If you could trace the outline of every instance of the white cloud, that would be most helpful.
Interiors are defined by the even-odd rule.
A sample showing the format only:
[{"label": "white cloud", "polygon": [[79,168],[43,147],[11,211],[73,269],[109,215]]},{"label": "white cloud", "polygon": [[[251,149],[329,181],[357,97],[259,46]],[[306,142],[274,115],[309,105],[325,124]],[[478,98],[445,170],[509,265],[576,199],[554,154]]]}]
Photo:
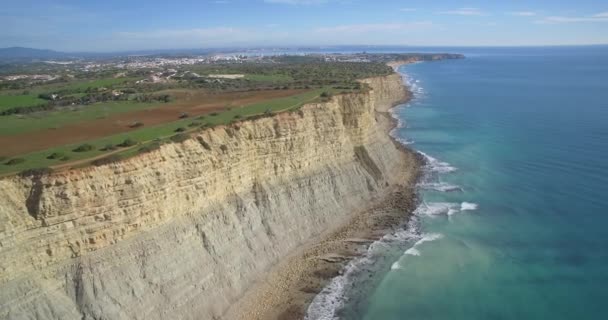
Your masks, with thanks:
[{"label": "white cloud", "polygon": [[341,25],[339,26],[316,28],[316,32],[321,33],[363,33],[383,31],[407,31],[431,27],[435,25],[430,21],[418,21],[420,22],[402,23],[394,23],[372,24]]},{"label": "white cloud", "polygon": [[455,10],[451,10],[438,12],[439,14],[458,15],[472,16],[476,16],[487,15],[479,9],[477,8],[466,7],[464,8],[460,8]]},{"label": "white cloud", "polygon": [[566,23],[589,22],[608,22],[608,12],[602,12],[597,14],[586,16],[579,16],[575,17],[569,16],[568,17],[564,16],[549,16],[535,22],[541,24],[551,24]]},{"label": "white cloud", "polygon": [[593,15],[593,17],[600,18],[608,18],[608,10],[607,12],[603,12]]},{"label": "white cloud", "polygon": [[518,16],[526,17],[527,16],[536,16],[536,13],[531,11],[516,11],[514,12],[508,12],[509,15]]}]

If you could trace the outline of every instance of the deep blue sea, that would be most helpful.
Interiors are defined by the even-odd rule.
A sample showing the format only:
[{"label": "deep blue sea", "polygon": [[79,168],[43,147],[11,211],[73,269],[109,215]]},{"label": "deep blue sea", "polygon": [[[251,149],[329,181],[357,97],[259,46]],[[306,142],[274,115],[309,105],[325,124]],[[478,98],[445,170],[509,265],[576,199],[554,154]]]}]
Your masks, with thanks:
[{"label": "deep blue sea", "polygon": [[336,279],[314,300],[308,318],[382,320],[423,319],[605,319],[608,300],[608,47],[599,47],[565,47],[461,50],[467,59],[410,64],[400,69],[415,92],[414,101],[394,109],[394,115],[403,122],[392,134],[427,156],[426,175],[419,187],[421,203],[407,229],[388,236],[372,246],[366,255],[348,266],[344,275]]}]

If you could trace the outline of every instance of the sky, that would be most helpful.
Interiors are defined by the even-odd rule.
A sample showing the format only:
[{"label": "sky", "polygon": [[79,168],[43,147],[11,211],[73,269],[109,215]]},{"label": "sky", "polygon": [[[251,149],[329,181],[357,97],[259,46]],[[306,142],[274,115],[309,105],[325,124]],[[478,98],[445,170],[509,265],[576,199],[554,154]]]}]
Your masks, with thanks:
[{"label": "sky", "polygon": [[473,0],[469,1],[447,0],[375,0],[191,0],[187,1],[131,0],[108,0],[100,1],[78,0],[2,0],[0,7],[0,47],[18,46],[66,51],[91,51],[102,52],[136,50],[233,47],[251,47],[357,45],[465,46],[575,45],[584,44],[608,44],[608,0]]}]

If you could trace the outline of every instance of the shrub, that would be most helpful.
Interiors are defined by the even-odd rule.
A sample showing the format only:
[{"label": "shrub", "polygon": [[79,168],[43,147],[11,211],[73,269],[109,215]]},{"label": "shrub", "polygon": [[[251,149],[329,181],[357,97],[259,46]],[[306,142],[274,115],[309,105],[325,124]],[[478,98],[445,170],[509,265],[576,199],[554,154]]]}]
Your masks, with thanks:
[{"label": "shrub", "polygon": [[325,91],[321,93],[320,96],[320,97],[325,98],[329,98],[333,95],[329,92]]},{"label": "shrub", "polygon": [[189,114],[184,112],[185,113],[181,113],[179,117],[181,119],[188,118],[189,116]]},{"label": "shrub", "polygon": [[180,133],[178,132],[182,132],[186,131],[186,129],[182,127],[180,127],[176,129],[173,131]]},{"label": "shrub", "polygon": [[111,144],[108,144],[106,145],[102,148],[99,150],[104,151],[111,151],[116,150],[116,146],[115,146]]},{"label": "shrub", "polygon": [[217,112],[214,112],[210,113],[210,116],[216,116],[219,114]]},{"label": "shrub", "polygon": [[53,170],[52,169],[47,167],[42,167],[44,168],[36,168],[24,170],[19,173],[19,175],[23,177],[34,176],[38,176],[52,173]]},{"label": "shrub", "polygon": [[118,162],[122,160],[122,156],[121,158],[119,155],[113,154],[115,155],[109,155],[109,156],[94,160],[90,163],[96,166],[100,166],[104,165]]},{"label": "shrub", "polygon": [[189,137],[187,134],[181,133],[177,133],[179,134],[174,135],[169,138],[171,141],[179,143],[189,139]]},{"label": "shrub", "polygon": [[4,164],[7,165],[16,165],[25,162],[25,159],[21,158],[14,158],[9,160]]},{"label": "shrub", "polygon": [[190,127],[196,127],[201,125],[201,122],[196,122],[196,121],[191,123],[187,126]]},{"label": "shrub", "polygon": [[63,157],[59,160],[62,161],[66,161],[70,160],[70,157],[66,156]]},{"label": "shrub", "polygon": [[48,156],[47,155],[47,159],[53,159],[51,160],[58,159],[59,159],[65,156],[63,155],[65,154],[56,152],[54,153],[53,153]]},{"label": "shrub", "polygon": [[142,122],[138,121],[135,121],[128,126],[131,128],[135,128],[140,127],[144,125]]},{"label": "shrub", "polygon": [[205,116],[203,115],[201,116],[200,116],[196,119],[203,120],[205,119]]},{"label": "shrub", "polygon": [[130,138],[127,138],[121,143],[117,146],[124,147],[130,147],[136,145],[137,143],[136,141]]},{"label": "shrub", "polygon": [[138,150],[139,153],[146,153],[151,152],[160,148],[161,144],[158,142],[154,142],[144,146],[139,149]]},{"label": "shrub", "polygon": [[72,150],[75,152],[86,152],[90,151],[94,149],[94,146],[90,144],[83,144]]},{"label": "shrub", "polygon": [[225,153],[228,151],[228,147],[225,145],[221,145],[220,148],[224,154]]}]

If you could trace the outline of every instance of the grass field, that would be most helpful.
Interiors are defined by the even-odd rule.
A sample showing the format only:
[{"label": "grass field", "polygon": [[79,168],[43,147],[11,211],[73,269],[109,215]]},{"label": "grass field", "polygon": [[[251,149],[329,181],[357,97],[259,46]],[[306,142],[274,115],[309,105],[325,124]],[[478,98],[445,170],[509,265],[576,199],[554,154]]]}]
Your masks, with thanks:
[{"label": "grass field", "polygon": [[[245,119],[250,116],[264,113],[268,111],[277,112],[295,109],[306,103],[316,100],[325,89],[319,89],[288,97],[274,99],[267,101],[230,109],[223,112],[219,112],[215,115],[207,115],[202,118],[188,118],[161,125],[150,127],[146,127],[136,130],[80,143],[55,147],[46,150],[12,158],[22,158],[23,162],[12,165],[5,164],[11,159],[1,159],[0,170],[0,175],[15,173],[29,169],[51,167],[90,158],[98,157],[109,152],[100,150],[109,145],[118,145],[126,139],[131,139],[141,144],[140,145],[124,149],[118,153],[123,156],[136,154],[138,149],[156,139],[166,139],[176,134],[177,128],[182,128],[187,131],[195,130],[205,125],[214,125],[227,124],[240,119]],[[92,151],[80,152],[73,151],[79,146],[86,143],[93,146]],[[58,155],[55,160],[47,158],[54,153]],[[64,156],[68,159],[61,160]],[[12,130],[18,130],[14,126]]]},{"label": "grass field", "polygon": [[7,109],[18,106],[35,106],[41,104],[46,103],[47,100],[39,99],[36,94],[29,94],[25,95],[0,95],[0,112]]},{"label": "grass field", "polygon": [[56,128],[73,123],[102,118],[114,114],[146,109],[157,107],[163,105],[160,103],[140,103],[128,101],[122,101],[118,102],[107,102],[81,107],[73,108],[73,110],[66,109],[60,111],[44,112],[22,115],[0,116],[0,135],[12,135],[41,130]]},{"label": "grass field", "polygon": [[294,80],[294,79],[286,75],[276,74],[267,75],[261,74],[247,74],[244,79],[258,82],[283,83],[287,83]]}]

